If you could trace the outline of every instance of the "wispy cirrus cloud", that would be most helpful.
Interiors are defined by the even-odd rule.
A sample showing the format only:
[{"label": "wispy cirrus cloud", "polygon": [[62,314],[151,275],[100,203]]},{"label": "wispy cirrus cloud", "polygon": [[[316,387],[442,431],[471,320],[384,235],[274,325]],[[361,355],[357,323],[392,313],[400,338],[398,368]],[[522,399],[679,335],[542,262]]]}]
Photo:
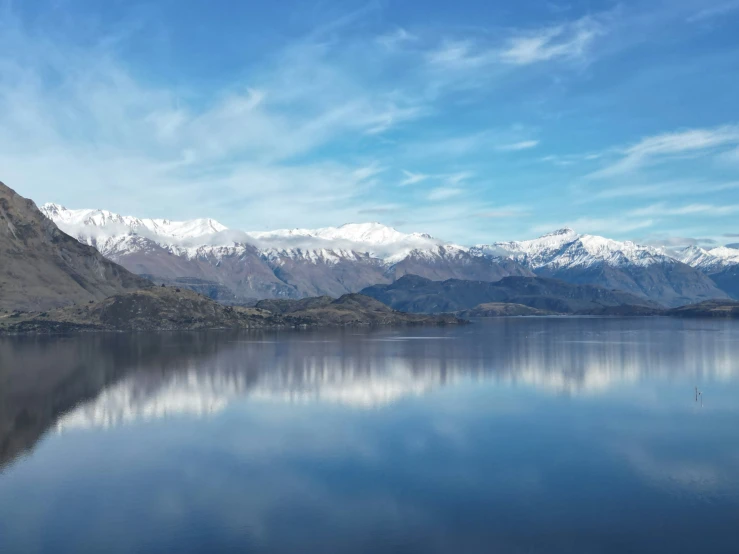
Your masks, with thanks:
[{"label": "wispy cirrus cloud", "polygon": [[710,248],[718,244],[717,240],[710,238],[701,238],[677,236],[653,235],[637,239],[637,242],[646,246],[663,247],[671,251],[678,251],[689,246],[701,246]]},{"label": "wispy cirrus cloud", "polygon": [[474,173],[467,171],[452,174],[440,176],[443,178],[451,185],[458,185],[464,181],[468,180],[474,177]]},{"label": "wispy cirrus cloud", "polygon": [[538,224],[532,227],[530,232],[540,234],[550,232],[554,229],[569,227],[580,233],[593,233],[608,234],[613,232],[613,229],[617,229],[623,233],[649,228],[655,224],[655,220],[651,218],[639,218],[630,214],[624,217],[592,217],[584,216],[556,222]]},{"label": "wispy cirrus cloud", "polygon": [[590,17],[585,17],[566,25],[560,25],[528,32],[512,37],[504,49],[500,51],[500,59],[507,63],[518,65],[525,65],[557,59],[573,59],[582,58],[597,37],[605,32],[604,26]]},{"label": "wispy cirrus cloud", "polygon": [[626,174],[648,165],[686,154],[695,155],[715,151],[719,148],[739,144],[739,125],[726,125],[720,127],[704,129],[693,129],[657,135],[645,138],[638,142],[622,150],[618,160],[603,168],[590,174],[590,178],[600,179],[614,177]]},{"label": "wispy cirrus cloud", "polygon": [[619,185],[596,191],[588,191],[586,201],[606,199],[639,198],[655,198],[667,196],[703,196],[710,193],[716,193],[734,190],[739,190],[739,181],[715,182],[690,179],[678,179],[662,182],[650,182],[646,181],[638,184]]},{"label": "wispy cirrus cloud", "polygon": [[739,204],[729,205],[719,205],[700,203],[689,204],[681,206],[670,206],[665,203],[657,203],[644,207],[631,210],[627,213],[633,217],[640,217],[644,216],[655,217],[683,216],[698,215],[712,215],[717,216],[733,214],[739,212]]},{"label": "wispy cirrus cloud", "polygon": [[[372,205],[367,197],[386,167],[368,156],[330,160],[315,153],[322,148],[339,145],[349,137],[365,141],[384,140],[385,134],[426,115],[427,105],[400,94],[392,87],[364,87],[360,77],[346,70],[324,43],[307,37],[268,55],[273,63],[216,88],[196,92],[155,84],[135,75],[122,60],[115,41],[100,40],[96,45],[83,47],[59,33],[33,32],[11,14],[0,23],[0,158],[4,181],[40,202],[50,200],[85,207],[103,207],[126,213],[164,217],[217,217],[234,226],[254,228],[277,224],[321,225],[356,220],[360,210]],[[245,225],[238,214],[249,212],[251,222]]]},{"label": "wispy cirrus cloud", "polygon": [[413,42],[418,40],[417,36],[407,31],[406,29],[400,27],[392,31],[381,35],[376,39],[378,43],[388,49],[393,49],[405,43]]},{"label": "wispy cirrus cloud", "polygon": [[739,11],[739,1],[734,1],[721,2],[720,4],[703,9],[688,17],[687,21],[691,23],[701,22],[730,14],[733,12]]},{"label": "wispy cirrus cloud", "polygon": [[527,215],[531,212],[529,208],[518,206],[503,206],[505,207],[495,208],[480,212],[474,215],[479,218],[492,219],[522,217]]},{"label": "wispy cirrus cloud", "polygon": [[524,66],[542,62],[559,60],[563,61],[581,59],[586,56],[595,39],[606,32],[604,25],[594,18],[587,16],[565,24],[532,29],[514,31],[503,43],[494,44],[466,39],[462,40],[447,39],[437,48],[428,53],[426,61],[433,66],[455,70],[472,70],[495,64],[518,66]]},{"label": "wispy cirrus cloud", "polygon": [[447,186],[443,187],[438,187],[433,189],[429,191],[427,195],[427,199],[431,201],[437,201],[446,200],[460,195],[465,191],[460,187]]},{"label": "wispy cirrus cloud", "polygon": [[398,185],[403,186],[413,185],[424,181],[432,177],[432,176],[419,173],[413,173],[406,170],[401,170],[405,177]]},{"label": "wispy cirrus cloud", "polygon": [[539,140],[526,140],[508,144],[503,144],[496,147],[497,150],[502,151],[512,151],[512,152],[532,149],[538,146],[540,142]]}]

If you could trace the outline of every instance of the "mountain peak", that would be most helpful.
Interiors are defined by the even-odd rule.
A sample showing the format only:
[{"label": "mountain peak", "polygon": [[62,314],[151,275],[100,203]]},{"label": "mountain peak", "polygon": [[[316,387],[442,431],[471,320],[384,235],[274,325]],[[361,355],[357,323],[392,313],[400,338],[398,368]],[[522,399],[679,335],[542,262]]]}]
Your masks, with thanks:
[{"label": "mountain peak", "polygon": [[72,235],[77,235],[80,228],[97,229],[106,236],[112,233],[123,233],[134,232],[173,238],[178,240],[195,238],[213,234],[227,230],[225,226],[210,218],[204,218],[182,221],[175,221],[167,219],[142,219],[132,216],[123,216],[107,210],[97,209],[68,209],[58,204],[52,203],[46,203],[40,208],[41,212],[56,223],[62,230]]},{"label": "mountain peak", "polygon": [[542,236],[542,238],[547,237],[551,237],[558,236],[556,237],[567,236],[575,236],[578,234],[571,228],[566,226],[546,234]]},{"label": "mountain peak", "polygon": [[345,240],[358,243],[377,244],[385,244],[403,241],[411,236],[401,232],[393,228],[377,222],[369,222],[367,223],[348,223],[338,227],[330,227],[317,230],[315,234],[321,238],[332,240]]}]

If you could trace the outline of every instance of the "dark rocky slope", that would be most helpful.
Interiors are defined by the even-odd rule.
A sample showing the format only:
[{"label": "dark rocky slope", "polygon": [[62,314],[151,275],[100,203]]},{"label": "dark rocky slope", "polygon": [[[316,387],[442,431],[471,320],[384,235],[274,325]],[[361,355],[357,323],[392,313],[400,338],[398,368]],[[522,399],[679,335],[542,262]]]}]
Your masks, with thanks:
[{"label": "dark rocky slope", "polygon": [[43,310],[91,300],[100,300],[111,295],[150,286],[150,282],[133,274],[105,258],[94,248],[84,245],[59,230],[55,224],[43,215],[32,201],[24,198],[0,182],[0,311],[23,310]]},{"label": "dark rocky slope", "polygon": [[494,317],[537,316],[541,316],[558,315],[558,312],[538,309],[527,306],[521,304],[492,302],[481,304],[469,310],[464,310],[455,313],[458,317],[465,318]]},{"label": "dark rocky slope", "polygon": [[708,275],[711,280],[724,292],[734,299],[739,299],[739,265],[735,265],[714,273]]},{"label": "dark rocky slope", "polygon": [[665,315],[681,317],[712,318],[730,318],[734,319],[739,318],[739,302],[733,301],[709,301],[668,310]]},{"label": "dark rocky slope", "polygon": [[266,309],[225,306],[190,290],[165,287],[152,287],[147,289],[116,295],[97,303],[70,306],[46,312],[3,314],[0,318],[0,332],[14,334],[37,333],[57,333],[79,331],[146,331],[283,328],[334,326],[371,326],[457,324],[461,321],[452,315],[430,316],[397,312],[374,299],[357,294],[346,295],[336,300],[321,299],[314,303],[303,301],[299,309],[291,310],[277,307],[272,311]]},{"label": "dark rocky slope", "polygon": [[665,306],[674,307],[705,300],[726,298],[726,293],[722,290],[708,277],[699,271],[681,262],[672,260],[665,263],[657,263],[647,266],[632,265],[621,267],[616,267],[603,263],[581,268],[577,267],[553,270],[546,267],[534,271],[538,276],[565,281],[574,284],[589,284],[622,291],[653,300]]},{"label": "dark rocky slope", "polygon": [[577,285],[556,280],[534,277],[507,277],[497,282],[469,281],[460,280],[432,281],[415,276],[406,276],[389,285],[378,285],[362,290],[361,294],[373,297],[395,309],[415,313],[432,313],[455,312],[472,309],[481,304],[494,302],[519,304],[542,310],[561,313],[575,313],[602,308],[608,306],[637,305],[651,307],[659,307],[656,303],[632,294],[591,285]]}]

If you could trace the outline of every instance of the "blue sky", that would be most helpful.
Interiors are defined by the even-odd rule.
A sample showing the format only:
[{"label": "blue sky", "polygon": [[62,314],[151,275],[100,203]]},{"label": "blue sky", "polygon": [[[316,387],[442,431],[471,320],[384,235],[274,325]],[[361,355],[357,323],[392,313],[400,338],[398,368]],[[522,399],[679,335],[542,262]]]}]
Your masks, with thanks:
[{"label": "blue sky", "polygon": [[328,1],[273,2],[189,1],[4,0],[0,7],[0,180],[40,203],[53,200],[71,208],[94,207],[145,217],[213,217],[232,227],[250,230],[337,225],[347,222],[375,221],[464,243],[529,238],[567,224],[579,231],[652,242],[717,244],[737,242],[739,201],[739,0],[559,1]]}]

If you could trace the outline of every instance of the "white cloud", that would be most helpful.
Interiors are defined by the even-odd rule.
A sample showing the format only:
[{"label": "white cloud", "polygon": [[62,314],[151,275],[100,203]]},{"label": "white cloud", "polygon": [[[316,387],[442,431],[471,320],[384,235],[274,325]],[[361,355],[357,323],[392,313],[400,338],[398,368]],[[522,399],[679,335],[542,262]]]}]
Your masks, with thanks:
[{"label": "white cloud", "polygon": [[377,38],[377,41],[386,48],[391,49],[395,48],[404,43],[417,41],[418,37],[412,34],[402,27],[390,32],[382,35]]},{"label": "white cloud", "polygon": [[[29,33],[25,26],[9,18],[0,23],[0,165],[4,182],[40,202],[56,201],[78,207],[102,207],[136,215],[178,218],[210,216],[250,229],[271,225],[327,225],[356,219],[358,210],[372,204],[367,202],[378,176],[387,168],[374,160],[329,162],[314,153],[328,145],[341,144],[347,136],[367,142],[400,125],[424,116],[427,106],[383,86],[365,87],[360,77],[343,67],[321,43],[299,42],[272,56],[266,69],[249,73],[248,80],[219,89],[180,92],[154,85],[135,77],[103,40],[103,46],[80,48],[57,33]],[[243,225],[236,218],[238,213],[249,214]]]},{"label": "white cloud", "polygon": [[701,22],[721,16],[727,15],[735,11],[739,10],[739,1],[728,1],[702,10],[687,18],[687,21],[691,23]]},{"label": "white cloud", "polygon": [[375,176],[386,171],[386,168],[382,167],[377,163],[372,163],[372,164],[356,169],[352,173],[355,178],[360,181],[363,181]]},{"label": "white cloud", "polygon": [[518,151],[530,149],[534,148],[538,146],[540,141],[536,140],[527,140],[498,146],[496,150],[505,151]]},{"label": "white cloud", "polygon": [[500,53],[500,57],[504,62],[519,65],[524,65],[556,59],[574,59],[584,56],[588,48],[596,37],[604,32],[602,26],[591,18],[586,17],[567,25],[545,28],[522,34],[511,38],[505,48]]},{"label": "white cloud", "polygon": [[506,206],[492,209],[477,213],[476,216],[480,218],[493,219],[521,217],[525,216],[529,214],[529,209],[519,206]]},{"label": "white cloud", "polygon": [[445,180],[451,185],[457,185],[464,181],[470,179],[475,175],[473,173],[465,171],[466,172],[461,172],[444,176]]},{"label": "white cloud", "polygon": [[465,69],[475,69],[490,63],[495,62],[498,58],[497,53],[492,50],[482,50],[477,48],[471,41],[447,40],[437,49],[430,52],[427,57],[427,60],[430,64],[444,68],[460,70]]},{"label": "white cloud", "polygon": [[457,196],[463,193],[463,189],[458,187],[438,187],[431,190],[427,195],[427,199],[431,201],[437,201],[446,200],[453,197]]},{"label": "white cloud", "polygon": [[631,217],[581,217],[575,219],[551,223],[538,224],[531,229],[532,233],[540,234],[550,232],[554,229],[568,227],[573,229],[580,233],[597,233],[609,235],[615,233],[622,233],[647,228],[653,226],[655,222],[653,219],[638,219]]},{"label": "white cloud", "polygon": [[405,176],[405,180],[401,181],[400,186],[406,186],[416,184],[424,181],[430,178],[431,176],[423,174],[417,173],[413,173],[406,170],[401,170]]},{"label": "white cloud", "polygon": [[739,182],[713,183],[709,181],[691,180],[674,180],[662,182],[648,182],[614,187],[594,192],[586,192],[586,200],[601,199],[610,199],[634,197],[661,197],[669,195],[674,196],[701,196],[706,194],[739,189]]},{"label": "white cloud", "polygon": [[671,207],[663,203],[658,203],[642,208],[638,208],[630,211],[628,214],[634,217],[651,216],[661,217],[672,216],[706,215],[717,216],[733,214],[739,212],[739,205],[722,205],[704,204],[698,203]]},{"label": "white cloud", "polygon": [[557,60],[571,60],[583,58],[587,54],[595,39],[605,32],[603,25],[591,17],[585,17],[562,25],[542,27],[538,29],[517,31],[502,44],[492,45],[467,39],[463,40],[448,39],[427,55],[427,62],[433,66],[455,70],[475,70],[494,64],[523,66],[541,62]]},{"label": "white cloud", "polygon": [[608,166],[591,174],[590,178],[608,178],[632,172],[646,165],[676,156],[688,154],[700,154],[712,151],[720,147],[739,143],[739,126],[733,125],[727,125],[710,129],[695,129],[663,134],[645,138],[639,142],[623,150],[620,159]]}]

